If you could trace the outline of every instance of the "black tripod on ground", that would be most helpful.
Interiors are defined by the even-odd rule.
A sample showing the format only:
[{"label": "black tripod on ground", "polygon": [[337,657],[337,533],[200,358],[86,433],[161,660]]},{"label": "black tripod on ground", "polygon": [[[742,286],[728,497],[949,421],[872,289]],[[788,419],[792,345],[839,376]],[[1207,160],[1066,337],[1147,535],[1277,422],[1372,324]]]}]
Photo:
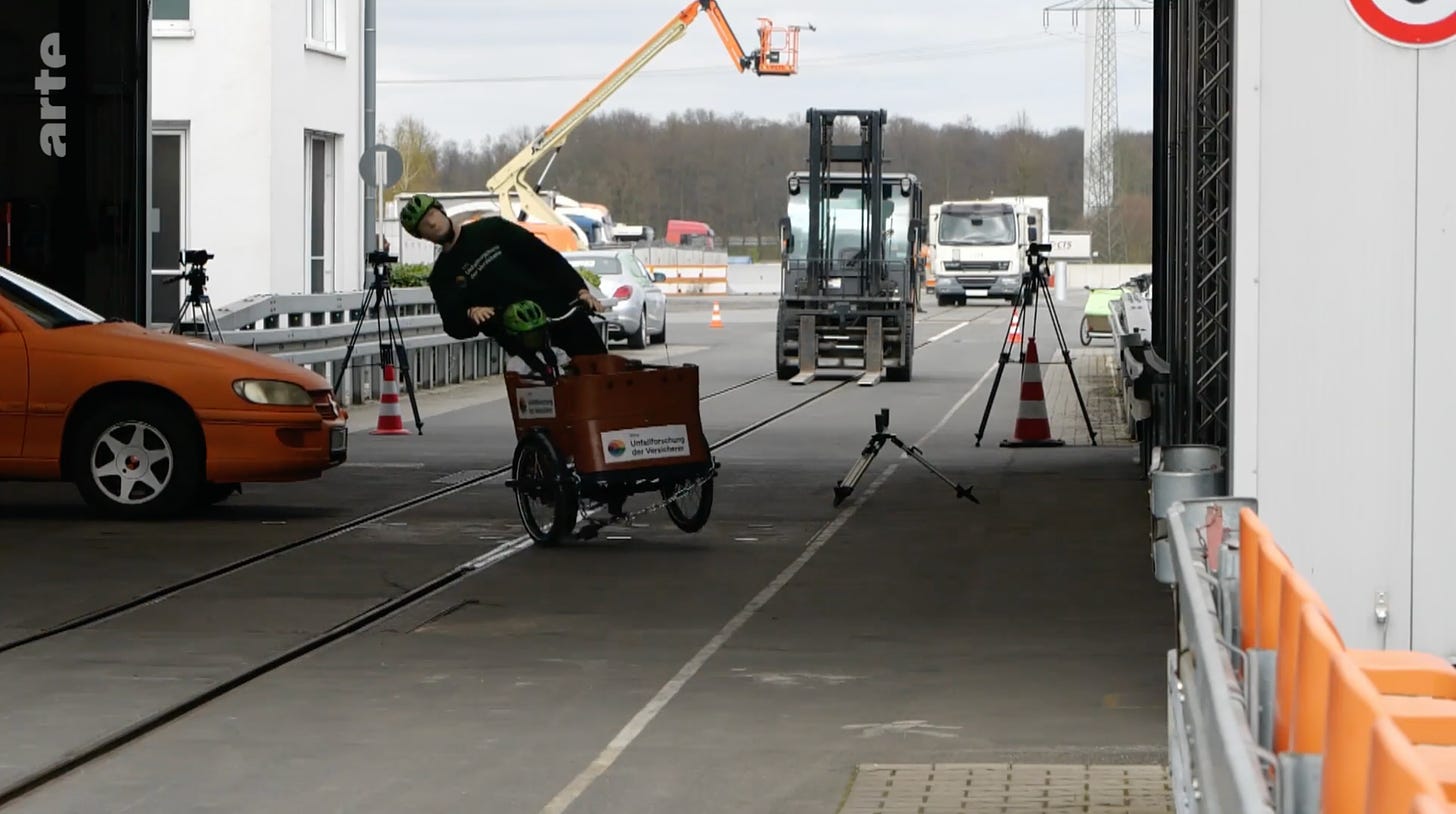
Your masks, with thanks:
[{"label": "black tripod on ground", "polygon": [[[1050,244],[1031,243],[1027,250],[1028,271],[1023,274],[1022,287],[1017,303],[1021,326],[1017,346],[1019,351],[1018,364],[1026,364],[1024,345],[1027,336],[1035,338],[1040,306],[1039,293],[1051,300],[1048,282],[1049,262],[1045,254],[1053,248]],[[1096,446],[1096,435],[1074,371],[1068,347],[1054,303],[1048,310],[1062,356],[1088,430],[1092,445]],[[1010,360],[1012,325],[1017,314],[1014,310],[1004,339],[993,384],[976,437],[976,447],[980,445],[1005,367]],[[1024,442],[1004,441],[1001,446],[1061,446],[1062,441],[1032,441]],[[1031,316],[1029,327],[1026,316],[1029,309]]]},{"label": "black tripod on ground", "polygon": [[[209,340],[219,342],[223,341],[222,331],[205,289],[208,278],[205,268],[207,261],[216,257],[205,250],[186,250],[181,254],[180,261],[188,265],[188,270],[183,274],[166,281],[165,285],[174,285],[185,279],[189,286],[189,291],[171,328],[171,333],[180,335],[186,333],[196,334],[201,332],[196,328],[199,321]],[[189,312],[195,313],[197,320],[186,320]],[[191,330],[183,331],[184,320],[191,326]]]},{"label": "black tripod on ground", "polygon": [[369,253],[367,259],[372,268],[373,283],[365,293],[353,334],[349,341],[334,384],[335,393],[341,393],[342,382],[373,301],[381,366],[392,364],[396,349],[399,350],[399,368],[403,385],[410,401],[418,434],[422,434],[423,423],[417,405],[407,353],[403,347],[403,335],[391,289],[389,264],[396,262],[398,258],[377,250]]},{"label": "black tripod on ground", "polygon": [[973,487],[963,487],[948,478],[927,461],[915,446],[905,444],[895,434],[888,431],[889,419],[889,410],[885,407],[875,417],[875,431],[862,451],[860,459],[852,466],[848,474],[835,487],[834,492],[835,496],[833,506],[838,507],[848,497],[886,443],[893,443],[908,455],[954,489],[958,498],[966,498],[977,504],[981,503],[972,493]]}]

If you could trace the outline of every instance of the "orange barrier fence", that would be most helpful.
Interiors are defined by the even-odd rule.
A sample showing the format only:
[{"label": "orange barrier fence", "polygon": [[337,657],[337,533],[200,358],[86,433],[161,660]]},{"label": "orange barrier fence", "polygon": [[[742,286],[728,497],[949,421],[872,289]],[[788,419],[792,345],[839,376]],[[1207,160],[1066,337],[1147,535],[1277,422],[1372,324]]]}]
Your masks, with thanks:
[{"label": "orange barrier fence", "polygon": [[1435,654],[1416,651],[1347,649],[1324,601],[1283,550],[1248,499],[1202,498],[1176,502],[1167,514],[1179,615],[1179,648],[1169,654],[1170,769],[1179,812],[1269,811],[1332,814],[1456,813],[1456,668]]}]

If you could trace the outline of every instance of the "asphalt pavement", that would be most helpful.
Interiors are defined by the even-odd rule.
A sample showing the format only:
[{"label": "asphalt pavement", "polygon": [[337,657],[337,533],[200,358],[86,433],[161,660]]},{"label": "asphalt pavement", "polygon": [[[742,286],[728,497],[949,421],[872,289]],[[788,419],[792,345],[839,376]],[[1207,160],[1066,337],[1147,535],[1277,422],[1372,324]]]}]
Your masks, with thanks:
[{"label": "asphalt pavement", "polygon": [[[701,366],[703,411],[706,434],[716,442],[776,414],[783,416],[717,450],[723,466],[708,527],[688,536],[657,512],[594,540],[550,549],[527,546],[504,477],[484,481],[213,579],[102,622],[0,653],[0,788],[245,672],[369,608],[492,551],[490,563],[398,613],[209,701],[12,803],[14,811],[838,812],[878,766],[1159,766],[1166,758],[1163,656],[1173,639],[1170,599],[1149,573],[1146,492],[1131,445],[1110,433],[1055,449],[1001,449],[1017,418],[1016,368],[1007,368],[981,447],[974,446],[1010,310],[1001,305],[934,309],[921,320],[914,381],[865,388],[825,378],[799,388],[772,377],[773,300],[723,298],[724,328],[708,328],[711,297],[673,300],[668,345],[627,354]],[[317,534],[364,514],[507,465],[514,442],[497,381],[422,395],[424,435],[371,437],[368,411],[355,412],[350,464],[304,484],[258,486],[187,522],[116,524],[90,519],[69,486],[6,485],[0,504],[0,645],[201,572]],[[891,429],[982,502],[966,501],[924,467],[887,446],[846,504],[834,507],[832,489],[858,456],[882,407],[891,409]],[[1077,303],[1062,310],[1063,325],[1076,326]]]}]

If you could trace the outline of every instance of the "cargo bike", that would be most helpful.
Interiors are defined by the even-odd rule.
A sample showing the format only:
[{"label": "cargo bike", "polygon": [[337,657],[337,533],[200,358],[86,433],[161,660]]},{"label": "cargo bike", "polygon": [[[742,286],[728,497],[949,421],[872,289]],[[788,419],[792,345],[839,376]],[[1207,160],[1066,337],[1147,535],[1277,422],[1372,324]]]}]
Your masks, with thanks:
[{"label": "cargo bike", "polygon": [[[702,429],[699,407],[699,372],[696,364],[656,365],[614,354],[579,356],[565,363],[549,348],[541,354],[543,371],[504,373],[517,440],[509,486],[514,490],[521,522],[532,539],[540,545],[557,545],[569,536],[590,540],[604,526],[624,523],[662,507],[677,528],[692,534],[706,526],[712,508],[714,479],[719,469]],[[646,492],[661,496],[658,502],[626,515],[624,506],[630,497]],[[583,306],[575,304],[550,323],[566,319]]]}]

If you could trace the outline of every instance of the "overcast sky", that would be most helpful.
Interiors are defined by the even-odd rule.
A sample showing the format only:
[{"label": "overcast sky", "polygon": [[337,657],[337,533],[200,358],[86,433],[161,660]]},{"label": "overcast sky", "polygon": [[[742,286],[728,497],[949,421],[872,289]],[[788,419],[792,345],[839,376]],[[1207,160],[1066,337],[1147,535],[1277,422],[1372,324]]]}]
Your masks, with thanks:
[{"label": "overcast sky", "polygon": [[[1035,129],[1084,125],[1087,14],[1054,13],[1044,22],[1043,9],[1056,0],[935,0],[917,3],[877,0],[722,0],[723,10],[746,51],[755,47],[758,14],[781,24],[815,25],[801,34],[800,74],[789,78],[737,74],[710,21],[703,16],[610,99],[601,110],[632,109],[656,117],[693,107],[774,119],[801,118],[808,106],[883,108],[890,114],[938,124],[969,118],[989,129],[1008,124],[1024,109]],[[535,130],[555,120],[684,7],[686,0],[557,0],[520,4],[497,0],[378,0],[378,120],[385,126],[404,115],[415,115],[444,137],[471,141],[524,126]],[[1152,129],[1152,12],[1119,12],[1119,118],[1123,128]]]}]

